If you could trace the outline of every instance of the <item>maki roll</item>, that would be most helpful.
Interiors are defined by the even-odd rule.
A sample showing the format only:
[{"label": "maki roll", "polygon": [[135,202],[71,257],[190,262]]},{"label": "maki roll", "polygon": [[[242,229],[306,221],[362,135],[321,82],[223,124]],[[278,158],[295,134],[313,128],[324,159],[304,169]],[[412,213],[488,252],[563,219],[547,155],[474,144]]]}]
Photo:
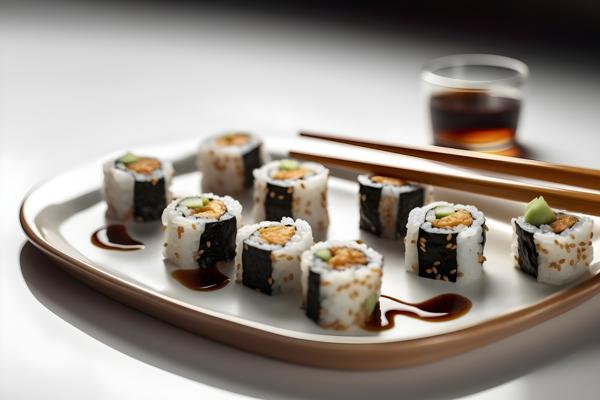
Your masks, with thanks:
[{"label": "maki roll", "polygon": [[358,175],[360,204],[360,229],[370,232],[380,237],[391,239],[397,239],[405,236],[409,212],[414,208],[423,206],[425,201],[425,187],[408,183],[398,178],[376,175],[372,176],[366,175]]},{"label": "maki roll", "polygon": [[197,196],[192,196],[171,202],[162,214],[162,220],[164,232],[163,257],[179,267],[207,267],[214,266],[219,262],[233,259],[235,255],[235,242],[237,230],[241,224],[241,217],[242,207],[239,202],[228,196],[221,197],[210,193]]},{"label": "maki roll", "polygon": [[254,198],[255,202],[254,211],[254,220],[258,222],[263,220],[278,221],[283,217],[298,218],[305,220],[310,224],[316,239],[323,239],[326,235],[329,223],[327,207],[327,186],[329,170],[322,165],[317,163],[285,160],[273,161],[254,171]]},{"label": "maki roll", "polygon": [[565,284],[574,280],[586,272],[593,259],[593,249],[592,245],[593,231],[593,222],[589,217],[578,216],[561,211],[553,211],[542,197],[538,197],[529,203],[523,216],[511,220],[514,231],[512,246],[512,251],[516,268],[536,278],[539,282],[555,285]]},{"label": "maki roll", "polygon": [[312,232],[308,223],[300,219],[294,220],[285,216],[280,222],[265,221],[257,224],[244,226],[237,233],[236,276],[237,281],[248,287],[269,295],[285,292],[300,288],[300,257],[303,251],[307,250],[313,243]]},{"label": "maki roll", "polygon": [[481,278],[483,274],[484,250],[486,238],[485,215],[475,207],[470,205],[461,205],[444,202],[435,202],[423,207],[414,209],[410,212],[407,225],[407,232],[405,240],[405,263],[407,270],[426,278],[454,282]]},{"label": "maki roll", "polygon": [[239,193],[252,187],[253,181],[252,171],[264,164],[267,158],[263,148],[261,139],[248,133],[236,132],[212,137],[202,142],[198,152],[198,166],[202,173],[201,192],[211,192],[223,195]]},{"label": "maki roll", "polygon": [[118,220],[126,221],[132,218],[139,222],[145,222],[158,220],[167,204],[172,199],[169,189],[174,172],[172,164],[166,161],[151,157],[128,153],[116,159],[106,162],[103,166],[104,180],[102,194],[108,206],[107,217]]},{"label": "maki roll", "polygon": [[352,241],[331,241],[319,242],[303,253],[301,262],[303,303],[308,317],[323,327],[343,330],[353,327],[364,326],[369,319],[379,299],[382,277],[383,259],[382,255],[362,244]]}]

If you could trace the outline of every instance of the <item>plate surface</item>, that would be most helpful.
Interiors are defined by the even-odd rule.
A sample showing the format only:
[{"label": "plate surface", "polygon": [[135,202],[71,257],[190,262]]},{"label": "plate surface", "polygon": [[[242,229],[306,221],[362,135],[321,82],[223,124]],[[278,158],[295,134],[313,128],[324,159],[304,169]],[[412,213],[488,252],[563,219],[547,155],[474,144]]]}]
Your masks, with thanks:
[{"label": "plate surface", "polygon": [[[51,256],[70,273],[99,290],[123,302],[181,327],[233,346],[288,361],[323,367],[355,369],[396,367],[436,360],[494,341],[564,312],[600,291],[600,280],[594,264],[590,275],[566,288],[556,288],[543,285],[514,269],[510,253],[511,230],[510,218],[521,213],[523,204],[439,188],[434,189],[434,199],[475,205],[486,214],[489,230],[485,253],[487,259],[484,280],[465,284],[456,284],[420,278],[404,271],[402,242],[378,239],[358,229],[358,187],[351,173],[333,170],[329,186],[330,238],[362,240],[385,255],[382,293],[411,302],[419,302],[443,293],[459,293],[469,298],[474,305],[468,314],[455,320],[435,323],[399,316],[393,329],[377,333],[360,330],[341,332],[322,329],[307,318],[299,307],[299,293],[269,297],[233,283],[218,291],[200,292],[187,289],[170,276],[172,267],[164,263],[161,256],[162,236],[159,224],[128,226],[130,233],[146,245],[142,251],[122,252],[99,249],[90,242],[91,234],[106,223],[104,216],[106,208],[99,191],[102,179],[101,164],[109,155],[60,176],[33,190],[23,202],[20,215],[22,226],[32,242]],[[197,143],[181,143],[175,145],[139,150],[144,152],[173,160],[178,174],[172,189],[176,196],[198,192],[201,175],[195,171],[193,150]],[[266,138],[273,156],[285,154],[292,146],[296,149],[311,145],[302,140]],[[250,222],[251,194],[243,198],[245,224]],[[224,270],[232,277],[231,268]]]}]

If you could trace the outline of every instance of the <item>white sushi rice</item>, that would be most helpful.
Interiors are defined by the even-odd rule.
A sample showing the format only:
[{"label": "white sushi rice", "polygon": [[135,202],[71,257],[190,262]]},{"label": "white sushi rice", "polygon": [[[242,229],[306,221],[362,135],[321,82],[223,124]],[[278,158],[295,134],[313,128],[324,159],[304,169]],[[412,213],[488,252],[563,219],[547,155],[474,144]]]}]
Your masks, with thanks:
[{"label": "white sushi rice", "polygon": [[254,204],[253,215],[254,221],[265,221],[265,199],[268,194],[267,183],[283,187],[293,188],[292,218],[299,218],[308,222],[312,229],[314,237],[318,240],[326,238],[329,223],[327,204],[327,184],[330,171],[321,164],[310,162],[301,163],[300,167],[312,171],[311,175],[306,176],[302,179],[278,180],[271,179],[271,174],[278,169],[280,161],[273,161],[254,171]]},{"label": "white sushi rice", "polygon": [[[271,250],[272,269],[272,273],[271,277],[273,281],[271,286],[272,294],[287,292],[300,289],[300,279],[301,275],[300,266],[300,260],[302,253],[310,247],[313,243],[313,239],[311,227],[306,221],[299,219],[294,220],[288,217],[284,217],[280,222],[269,221],[265,221],[255,224],[244,226],[238,230],[236,241],[236,256],[235,260],[236,272],[236,282],[241,283],[243,275],[244,267],[242,260],[244,245],[248,245],[265,250]],[[290,225],[296,228],[295,233],[284,246],[265,243],[252,235],[261,228],[276,225]]]},{"label": "white sushi rice", "polygon": [[[562,285],[573,281],[588,271],[594,256],[592,243],[593,233],[593,222],[589,217],[570,214],[576,216],[579,220],[574,226],[558,234],[554,233],[549,225],[543,225],[539,227],[527,223],[522,216],[511,220],[513,228],[513,239],[511,248],[516,267],[519,268],[518,257],[518,239],[515,226],[517,224],[524,230],[533,234],[534,243],[538,251],[537,261],[538,265],[537,281],[552,285]],[[559,215],[566,212],[558,211]]]},{"label": "white sushi rice", "polygon": [[[202,173],[201,188],[201,192],[211,192],[219,194],[232,194],[239,193],[245,190],[245,172],[244,168],[243,155],[251,151],[260,146],[260,156],[263,164],[268,160],[268,155],[262,145],[262,141],[259,137],[249,134],[250,140],[246,143],[240,146],[235,145],[229,146],[224,146],[217,143],[218,139],[227,134],[221,134],[207,139],[200,144],[198,152],[197,163],[198,167]],[[236,134],[239,132],[234,132],[230,134]]]},{"label": "white sushi rice", "polygon": [[110,160],[103,164],[103,172],[104,178],[102,190],[102,195],[108,206],[107,216],[112,219],[126,221],[132,218],[134,214],[134,187],[136,181],[148,181],[164,177],[165,185],[165,193],[166,203],[171,202],[171,194],[170,189],[174,173],[174,169],[171,162],[163,160],[159,160],[161,166],[160,170],[156,170],[150,175],[146,175],[135,173],[115,164],[115,160]]},{"label": "white sushi rice", "polygon": [[[179,204],[181,199],[173,201],[167,206],[162,215],[162,221],[164,233],[164,239],[162,253],[164,258],[180,268],[191,268],[198,267],[198,253],[201,237],[207,223],[218,221],[215,219],[203,218],[199,218],[193,215],[188,207],[183,206]],[[203,197],[220,200],[225,204],[227,211],[217,220],[222,221],[229,218],[235,218],[238,230],[241,223],[242,206],[238,201],[229,196],[218,196],[211,193],[204,193],[199,196]]]},{"label": "white sushi rice", "polygon": [[[412,184],[407,184],[399,186],[391,185],[372,181],[370,175],[363,174],[356,178],[361,185],[381,189],[381,196],[378,209],[381,223],[381,237],[389,239],[396,239],[396,224],[398,213],[398,209],[400,198],[403,193],[411,192],[415,190],[416,185]],[[428,203],[431,195],[431,188],[426,186],[421,186],[424,190],[424,203]]]},{"label": "white sushi rice", "polygon": [[[419,229],[422,228],[431,233],[458,233],[456,243],[458,272],[456,282],[481,279],[483,275],[483,238],[485,219],[484,214],[475,207],[470,205],[452,204],[441,200],[422,207],[413,209],[410,213],[407,225],[407,234],[405,240],[405,269],[410,272],[418,272],[419,267],[418,250]],[[434,209],[440,206],[451,206],[455,211],[464,210],[470,212],[473,219],[472,226],[459,225],[450,229],[445,229],[432,227],[431,223],[435,218]]]},{"label": "white sushi rice", "polygon": [[[380,295],[383,271],[383,258],[381,254],[363,244],[352,241],[329,240],[325,242],[319,242],[303,253],[301,263],[302,277],[301,281],[302,285],[303,304],[306,305],[309,285],[309,272],[312,271],[320,275],[319,299],[320,307],[319,325],[323,327],[343,330],[364,325],[372,313]],[[317,251],[335,247],[349,247],[360,251],[364,253],[368,261],[368,265],[358,265],[336,270],[314,255]]]}]

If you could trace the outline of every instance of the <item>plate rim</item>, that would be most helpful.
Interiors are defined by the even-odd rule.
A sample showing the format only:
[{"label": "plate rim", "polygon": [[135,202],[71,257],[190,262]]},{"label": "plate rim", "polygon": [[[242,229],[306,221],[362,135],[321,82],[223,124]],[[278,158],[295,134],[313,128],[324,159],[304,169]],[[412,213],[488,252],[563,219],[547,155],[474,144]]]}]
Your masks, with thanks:
[{"label": "plate rim", "polygon": [[39,189],[66,174],[59,174],[34,186],[25,196],[19,208],[19,222],[29,241],[46,254],[68,273],[94,289],[122,303],[191,332],[240,349],[276,359],[315,367],[356,370],[396,368],[433,362],[469,351],[518,333],[555,317],[588,300],[600,292],[600,272],[579,284],[561,289],[537,302],[471,325],[451,331],[407,340],[392,340],[375,343],[340,343],[295,337],[266,330],[214,315],[184,302],[164,297],[134,283],[99,270],[57,248],[29,224],[26,209],[29,200]]}]

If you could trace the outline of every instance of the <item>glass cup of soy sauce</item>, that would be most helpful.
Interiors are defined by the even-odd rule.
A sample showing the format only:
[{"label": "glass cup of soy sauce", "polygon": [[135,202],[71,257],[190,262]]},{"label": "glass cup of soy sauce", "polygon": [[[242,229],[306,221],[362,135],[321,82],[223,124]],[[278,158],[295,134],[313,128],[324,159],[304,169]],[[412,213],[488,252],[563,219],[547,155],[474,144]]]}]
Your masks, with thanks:
[{"label": "glass cup of soy sauce", "polygon": [[429,110],[435,145],[514,156],[522,155],[515,141],[518,122],[523,100],[523,88],[529,73],[526,63],[504,56],[481,54],[462,54],[433,59],[422,68],[421,77],[424,84]]}]

